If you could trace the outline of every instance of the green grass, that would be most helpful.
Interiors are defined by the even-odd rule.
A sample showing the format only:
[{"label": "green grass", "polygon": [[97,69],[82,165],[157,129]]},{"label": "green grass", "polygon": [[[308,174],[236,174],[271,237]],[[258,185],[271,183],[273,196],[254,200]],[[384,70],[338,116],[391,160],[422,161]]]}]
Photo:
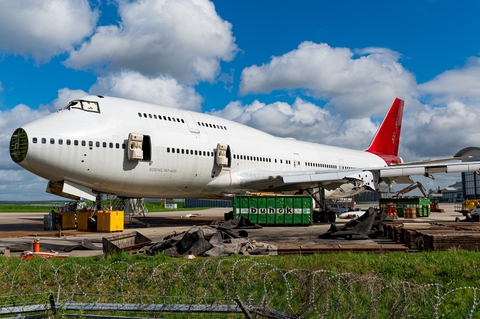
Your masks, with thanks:
[{"label": "green grass", "polygon": [[[443,252],[406,254],[402,253],[371,254],[363,253],[342,253],[301,256],[282,256],[248,257],[240,256],[200,258],[190,261],[181,258],[175,259],[163,255],[151,256],[122,254],[81,258],[53,259],[46,261],[39,258],[21,261],[15,258],[0,258],[0,296],[10,295],[9,303],[23,302],[33,292],[42,293],[45,289],[66,294],[63,298],[68,298],[72,293],[76,293],[79,302],[112,302],[112,294],[119,303],[162,303],[166,302],[204,304],[210,300],[217,300],[216,304],[229,303],[237,296],[254,304],[262,302],[264,295],[268,290],[268,307],[307,318],[318,317],[318,312],[328,305],[326,318],[342,318],[346,317],[365,318],[372,317],[372,294],[378,294],[373,303],[377,318],[390,318],[393,313],[407,313],[409,318],[431,318],[436,298],[447,293],[438,306],[439,318],[466,318],[476,297],[469,287],[480,288],[480,253],[452,250]],[[404,309],[400,302],[405,299],[410,299],[408,309]],[[311,306],[313,298],[317,304],[316,309]],[[11,296],[13,282],[16,295]],[[480,318],[480,309],[473,317]],[[166,314],[165,318],[179,316]]]}]

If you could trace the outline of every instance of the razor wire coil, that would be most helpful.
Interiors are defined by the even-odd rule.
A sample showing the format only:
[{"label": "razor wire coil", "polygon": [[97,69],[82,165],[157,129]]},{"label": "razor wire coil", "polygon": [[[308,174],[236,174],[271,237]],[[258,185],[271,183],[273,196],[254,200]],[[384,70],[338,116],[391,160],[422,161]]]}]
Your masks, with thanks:
[{"label": "razor wire coil", "polygon": [[209,258],[210,259],[182,260],[155,263],[143,261],[131,263],[120,261],[105,263],[84,264],[75,262],[57,262],[47,259],[35,262],[20,260],[14,265],[0,262],[0,313],[9,307],[43,305],[47,295],[53,295],[60,304],[81,305],[108,305],[119,311],[135,305],[141,309],[152,307],[165,311],[177,307],[181,309],[232,309],[237,298],[256,314],[282,318],[442,318],[454,311],[462,318],[475,318],[480,316],[478,309],[480,302],[479,288],[470,286],[453,288],[434,283],[426,284],[417,284],[407,281],[388,281],[374,274],[337,273],[325,270],[292,269],[286,270],[254,258],[246,258],[237,260]]}]

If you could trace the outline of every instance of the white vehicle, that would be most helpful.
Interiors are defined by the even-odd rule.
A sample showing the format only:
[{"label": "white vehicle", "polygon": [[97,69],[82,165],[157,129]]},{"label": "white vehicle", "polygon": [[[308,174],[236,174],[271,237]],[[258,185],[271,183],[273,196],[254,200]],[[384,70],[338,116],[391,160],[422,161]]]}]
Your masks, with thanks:
[{"label": "white vehicle", "polygon": [[123,99],[100,96],[88,96],[71,102],[61,110],[16,129],[10,140],[10,154],[13,161],[25,169],[48,180],[47,192],[74,199],[83,198],[94,200],[98,194],[112,194],[122,197],[135,198],[222,198],[253,192],[273,192],[280,193],[311,192],[317,188],[324,190],[325,198],[337,198],[355,195],[366,190],[377,190],[380,183],[413,183],[409,175],[420,175],[429,176],[436,173],[448,173],[480,171],[480,162],[456,163],[441,163],[437,161],[414,163],[404,163],[398,155],[398,150],[404,102],[396,98],[366,152],[276,137],[244,125],[210,115]]}]

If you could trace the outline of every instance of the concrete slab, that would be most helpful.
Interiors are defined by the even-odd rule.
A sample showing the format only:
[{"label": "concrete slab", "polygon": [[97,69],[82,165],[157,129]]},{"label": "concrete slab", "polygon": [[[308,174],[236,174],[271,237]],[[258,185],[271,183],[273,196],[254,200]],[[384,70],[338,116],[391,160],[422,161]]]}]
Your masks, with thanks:
[{"label": "concrete slab", "polygon": [[[102,238],[110,235],[109,233],[87,232],[72,230],[63,231],[59,236],[59,231],[44,231],[43,226],[43,213],[0,213],[0,252],[8,247],[22,246],[26,248],[32,247],[34,238],[40,238],[41,247],[43,251],[57,251],[70,257],[79,257],[103,254],[102,245]],[[145,220],[152,225],[147,228],[126,225],[124,233],[133,232],[139,232],[154,242],[161,241],[165,236],[186,231],[194,225],[208,225],[214,220],[222,220],[225,213],[231,210],[231,208],[214,208],[198,211],[176,211],[157,213],[149,213]],[[319,239],[318,235],[324,233],[330,228],[330,224],[316,224],[312,226],[296,226],[264,227],[260,229],[251,229],[247,230],[251,239],[276,245],[302,245],[331,244],[355,244],[372,245],[382,243],[374,240],[348,241],[341,239],[329,240]],[[417,218],[416,220],[424,222],[443,221],[455,221],[456,217],[464,218],[461,214],[454,211],[454,203],[439,204],[446,211],[442,213],[433,213],[428,217]],[[62,252],[63,248],[81,244],[83,239],[87,239],[97,246],[99,250],[74,250],[68,253]],[[371,206],[379,205],[375,203],[366,203],[358,206],[366,209]],[[336,220],[340,227],[349,220]],[[187,217],[187,214],[199,214],[195,217]],[[139,221],[143,221],[142,217],[138,219]]]}]

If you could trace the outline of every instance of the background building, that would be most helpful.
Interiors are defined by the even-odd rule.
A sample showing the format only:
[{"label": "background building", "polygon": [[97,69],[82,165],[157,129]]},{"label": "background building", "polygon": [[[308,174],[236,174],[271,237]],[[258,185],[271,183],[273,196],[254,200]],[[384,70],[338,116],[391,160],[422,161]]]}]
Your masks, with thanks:
[{"label": "background building", "polygon": [[[462,173],[462,179],[463,199],[480,199],[480,176],[475,173],[468,172],[466,173]],[[454,157],[465,156],[470,156],[472,157],[464,160],[462,162],[476,161],[480,161],[480,148],[476,147],[467,147],[456,153]]]}]

